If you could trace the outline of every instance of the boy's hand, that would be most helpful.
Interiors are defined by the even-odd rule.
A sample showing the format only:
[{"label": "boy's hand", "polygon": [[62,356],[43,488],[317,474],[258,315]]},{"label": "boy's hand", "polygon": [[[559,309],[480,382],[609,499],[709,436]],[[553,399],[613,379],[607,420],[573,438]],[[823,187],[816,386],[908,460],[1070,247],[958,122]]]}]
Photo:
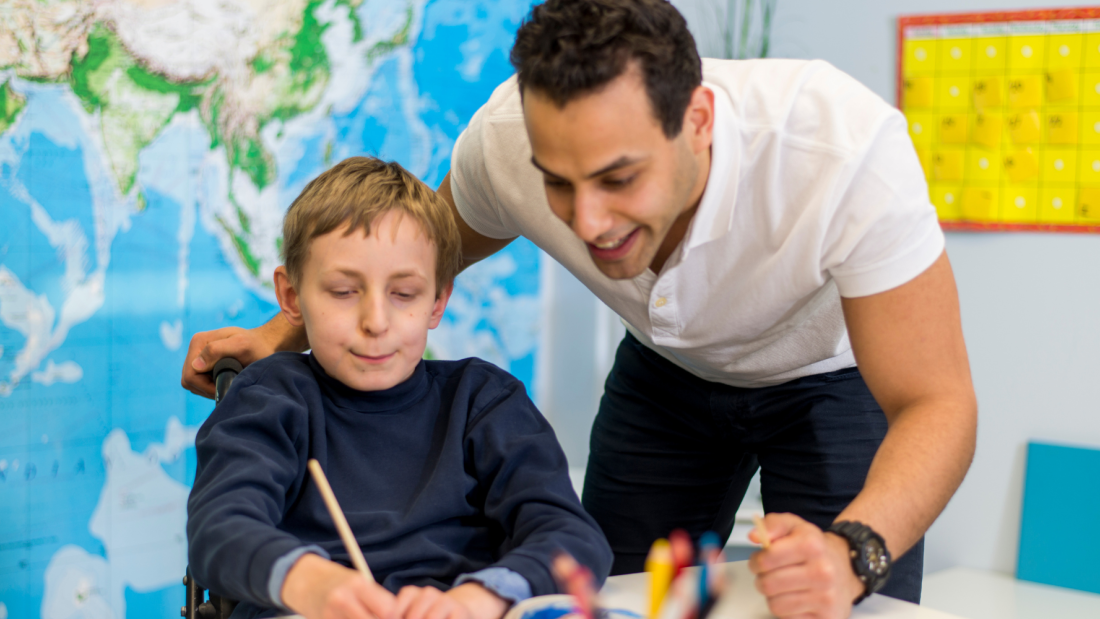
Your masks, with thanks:
[{"label": "boy's hand", "polygon": [[281,592],[282,601],[285,606],[309,619],[379,619],[391,616],[394,608],[395,596],[379,585],[367,580],[358,572],[313,554],[306,554],[298,559],[287,574]]},{"label": "boy's hand", "polygon": [[508,608],[509,603],[477,583],[467,582],[444,593],[433,587],[421,587],[409,586],[402,588],[398,595],[392,615],[385,619],[500,619]]}]

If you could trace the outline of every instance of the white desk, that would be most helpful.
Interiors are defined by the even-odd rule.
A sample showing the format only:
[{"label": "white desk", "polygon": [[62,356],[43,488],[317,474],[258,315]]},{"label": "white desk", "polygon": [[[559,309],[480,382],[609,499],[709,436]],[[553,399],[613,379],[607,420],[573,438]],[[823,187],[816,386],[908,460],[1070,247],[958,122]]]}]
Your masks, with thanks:
[{"label": "white desk", "polygon": [[[754,576],[747,567],[747,561],[725,563],[728,589],[710,615],[714,619],[770,619],[774,616],[768,611],[765,598],[754,588]],[[617,608],[635,612],[644,616],[648,609],[648,586],[646,573],[610,577],[600,594],[600,605],[606,608]],[[879,595],[873,595],[853,609],[852,618],[903,619],[960,619],[946,613]]]},{"label": "white desk", "polygon": [[[754,588],[754,575],[749,571],[746,560],[723,564],[727,579],[727,590],[709,616],[713,619],[773,619],[773,615],[768,611],[765,598]],[[609,577],[599,595],[600,607],[631,611],[644,617],[648,610],[648,574],[641,573]],[[851,619],[962,619],[961,617],[876,594],[865,600],[853,609]],[[524,615],[526,603],[521,603],[506,615],[505,619]],[[1100,617],[1100,614],[1071,614],[1048,614],[1043,617]],[[980,618],[1012,619],[1017,615],[984,614]],[[282,619],[302,619],[297,614]]]},{"label": "white desk", "polygon": [[1100,595],[1017,580],[1010,575],[964,568],[952,568],[924,577],[922,605],[958,615],[967,619],[1001,619],[1100,618]]}]

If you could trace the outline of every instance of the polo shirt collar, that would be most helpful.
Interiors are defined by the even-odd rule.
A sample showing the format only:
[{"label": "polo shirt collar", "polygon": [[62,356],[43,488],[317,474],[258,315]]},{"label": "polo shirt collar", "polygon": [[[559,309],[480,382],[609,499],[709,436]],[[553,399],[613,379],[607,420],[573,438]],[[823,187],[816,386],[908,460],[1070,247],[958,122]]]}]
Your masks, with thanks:
[{"label": "polo shirt collar", "polygon": [[723,89],[704,82],[703,84],[714,93],[715,116],[714,120],[710,168],[706,185],[700,203],[687,232],[683,246],[683,257],[694,248],[721,237],[731,230],[739,176],[739,164],[741,156],[739,133],[732,105]]}]

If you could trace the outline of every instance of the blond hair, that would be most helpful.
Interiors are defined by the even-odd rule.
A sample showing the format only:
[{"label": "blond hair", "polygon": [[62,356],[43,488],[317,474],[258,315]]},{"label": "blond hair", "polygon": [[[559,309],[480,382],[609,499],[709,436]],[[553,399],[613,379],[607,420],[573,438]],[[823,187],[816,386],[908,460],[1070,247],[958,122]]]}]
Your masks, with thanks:
[{"label": "blond hair", "polygon": [[413,218],[436,248],[436,295],[440,294],[453,280],[461,268],[461,241],[449,205],[430,188],[396,162],[385,162],[373,157],[352,157],[342,161],[310,182],[289,208],[284,219],[282,252],[285,266],[291,284],[296,286],[307,258],[311,241],[346,224],[346,235],[360,229],[369,236],[373,220],[392,210]]}]

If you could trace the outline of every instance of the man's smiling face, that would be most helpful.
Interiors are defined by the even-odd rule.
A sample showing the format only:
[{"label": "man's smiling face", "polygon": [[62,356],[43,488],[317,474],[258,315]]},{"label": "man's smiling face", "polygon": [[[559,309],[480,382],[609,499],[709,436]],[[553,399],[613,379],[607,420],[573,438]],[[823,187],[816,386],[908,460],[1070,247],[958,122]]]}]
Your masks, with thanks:
[{"label": "man's smiling face", "polygon": [[543,173],[546,195],[552,211],[584,241],[596,266],[611,279],[635,278],[651,265],[657,272],[683,237],[704,188],[709,168],[710,110],[699,116],[698,104],[704,100],[712,104],[709,90],[699,88],[687,112],[683,129],[677,137],[668,139],[654,115],[639,68],[633,66],[599,90],[569,101],[562,107],[537,90],[526,89],[523,100],[524,116],[533,154],[532,163]]}]

